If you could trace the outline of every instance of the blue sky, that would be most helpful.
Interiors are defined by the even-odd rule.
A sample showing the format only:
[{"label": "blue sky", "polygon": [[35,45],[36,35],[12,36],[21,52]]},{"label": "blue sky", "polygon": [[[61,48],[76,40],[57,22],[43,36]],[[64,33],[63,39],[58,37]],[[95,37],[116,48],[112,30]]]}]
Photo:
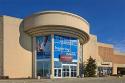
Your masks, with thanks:
[{"label": "blue sky", "polygon": [[21,18],[23,18],[36,12],[47,10],[60,10],[69,12],[77,14],[86,19],[90,24],[91,34],[97,35],[98,39],[98,41],[106,43],[109,43],[114,45],[115,49],[125,52],[125,0],[0,0],[0,15],[7,15],[16,17]]}]

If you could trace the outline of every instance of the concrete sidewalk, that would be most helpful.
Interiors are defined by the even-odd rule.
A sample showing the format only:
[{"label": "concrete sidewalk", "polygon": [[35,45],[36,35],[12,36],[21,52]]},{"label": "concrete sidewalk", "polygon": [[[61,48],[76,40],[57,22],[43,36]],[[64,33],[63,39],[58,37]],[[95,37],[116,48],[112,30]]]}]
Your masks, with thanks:
[{"label": "concrete sidewalk", "polygon": [[65,78],[61,79],[39,79],[41,80],[33,79],[12,79],[4,80],[0,80],[0,83],[125,83],[125,77],[117,78],[119,77],[99,77],[95,78],[67,78],[63,79]]}]

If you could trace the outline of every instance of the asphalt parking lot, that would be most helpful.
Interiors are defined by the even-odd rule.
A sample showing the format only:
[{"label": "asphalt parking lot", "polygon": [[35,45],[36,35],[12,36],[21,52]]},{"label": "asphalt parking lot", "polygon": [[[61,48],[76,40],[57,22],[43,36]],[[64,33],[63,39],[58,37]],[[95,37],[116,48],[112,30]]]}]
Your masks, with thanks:
[{"label": "asphalt parking lot", "polygon": [[102,77],[98,78],[72,78],[58,79],[38,79],[40,80],[34,79],[14,79],[4,80],[0,80],[0,83],[125,83],[125,77],[117,78],[119,77]]}]

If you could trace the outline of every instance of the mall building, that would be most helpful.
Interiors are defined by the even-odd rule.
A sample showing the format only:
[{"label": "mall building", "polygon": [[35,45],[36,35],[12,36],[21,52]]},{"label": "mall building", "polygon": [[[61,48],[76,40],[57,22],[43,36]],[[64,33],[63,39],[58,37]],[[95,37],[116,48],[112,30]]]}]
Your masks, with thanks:
[{"label": "mall building", "polygon": [[106,75],[119,74],[117,73],[125,74],[125,54],[117,52],[114,50],[113,45],[109,44],[101,43],[97,41],[97,37],[94,35],[90,34],[90,26],[88,22],[83,18],[75,14],[70,13],[62,11],[43,11],[45,12],[41,12],[33,14],[23,19],[18,18],[4,15],[0,17],[0,76],[9,76],[9,78],[27,78],[29,77],[33,78],[37,78],[37,76],[55,78],[67,78],[76,77],[80,75],[80,65],[78,64],[82,63],[85,64],[90,56],[95,59],[96,59],[97,69],[97,75],[101,74]]}]

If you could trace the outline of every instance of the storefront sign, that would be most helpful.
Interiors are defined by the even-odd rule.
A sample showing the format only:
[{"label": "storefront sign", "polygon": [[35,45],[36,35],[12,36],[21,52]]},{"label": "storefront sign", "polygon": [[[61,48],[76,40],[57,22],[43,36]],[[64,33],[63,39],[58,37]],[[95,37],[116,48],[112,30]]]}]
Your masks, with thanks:
[{"label": "storefront sign", "polygon": [[60,55],[60,61],[63,62],[72,62],[72,56],[70,55]]}]

